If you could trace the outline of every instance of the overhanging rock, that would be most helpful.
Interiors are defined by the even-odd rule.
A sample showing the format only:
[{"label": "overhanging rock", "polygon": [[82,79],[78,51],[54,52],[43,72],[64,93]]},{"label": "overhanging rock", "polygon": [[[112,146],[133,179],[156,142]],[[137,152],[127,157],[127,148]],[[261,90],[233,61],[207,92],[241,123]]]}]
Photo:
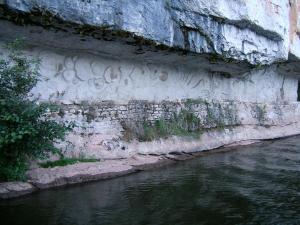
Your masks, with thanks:
[{"label": "overhanging rock", "polygon": [[[53,47],[70,49],[83,50],[97,54],[153,62],[163,62],[169,64],[179,64],[212,71],[240,75],[255,67],[290,61],[289,55],[295,55],[298,61],[298,55],[294,53],[300,44],[297,31],[298,11],[298,2],[286,0],[255,0],[251,1],[235,0],[215,0],[211,1],[201,0],[149,0],[145,1],[131,0],[106,1],[102,0],[7,0],[2,2],[1,9],[1,28],[0,35],[4,38],[15,37],[21,34],[37,45],[47,45]],[[24,27],[12,27],[10,23],[32,25]],[[293,75],[297,75],[299,69],[292,64]],[[283,68],[282,72],[289,73],[291,70],[290,65]]]}]

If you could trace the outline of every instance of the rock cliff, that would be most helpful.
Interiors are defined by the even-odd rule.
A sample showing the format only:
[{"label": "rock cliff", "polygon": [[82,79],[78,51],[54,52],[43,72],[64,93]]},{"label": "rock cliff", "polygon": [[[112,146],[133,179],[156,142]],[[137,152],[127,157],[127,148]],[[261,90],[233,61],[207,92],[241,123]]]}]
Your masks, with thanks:
[{"label": "rock cliff", "polygon": [[[4,42],[19,37],[25,37],[28,45],[26,53],[31,56],[36,56],[42,59],[41,68],[42,80],[32,93],[42,101],[50,101],[62,105],[61,110],[54,116],[59,120],[74,120],[78,125],[73,134],[70,134],[68,143],[63,143],[61,147],[68,155],[85,154],[99,158],[110,158],[125,157],[137,154],[159,153],[166,154],[173,151],[200,151],[251,139],[275,138],[300,133],[300,109],[298,103],[298,79],[300,75],[300,43],[299,22],[300,2],[295,0],[138,0],[1,0],[0,5],[0,41]],[[174,127],[174,120],[185,111],[189,112],[187,119],[197,117],[197,126],[192,125],[191,130],[201,128],[202,136],[196,140],[185,137],[177,138],[179,131],[172,131],[169,138],[141,143],[139,133],[145,133],[145,123],[149,127],[167,120],[166,125]]]},{"label": "rock cliff", "polygon": [[[105,48],[98,43],[90,44],[76,42],[76,46],[68,40],[62,40],[62,35],[53,36],[44,35],[40,36],[42,31],[35,27],[24,29],[28,33],[41,44],[47,40],[47,45],[62,46],[69,48],[83,48],[89,51],[95,51],[132,58],[139,53],[139,58],[152,59],[153,55],[169,63],[180,62],[195,66],[207,67],[211,70],[227,71],[235,74],[237,68],[244,70],[251,65],[258,66],[297,60],[299,56],[298,13],[298,0],[254,0],[250,1],[244,0],[150,0],[145,1],[131,0],[112,1],[96,0],[68,0],[64,1],[56,0],[6,0],[2,6],[1,17],[18,23],[33,24],[37,26],[43,26],[53,30],[74,32],[106,41]],[[118,40],[123,44],[128,45],[126,53],[108,42]],[[189,53],[188,57],[182,57],[171,53],[178,51],[184,55]],[[190,55],[202,55],[205,60],[200,60]],[[161,54],[152,54],[160,49],[166,50]],[[164,54],[173,55],[166,58]],[[1,29],[3,33],[8,31],[5,29]],[[294,66],[292,70],[298,71]],[[284,68],[289,72],[290,68]],[[205,64],[214,64],[210,66]],[[219,64],[217,68],[215,64]]]}]

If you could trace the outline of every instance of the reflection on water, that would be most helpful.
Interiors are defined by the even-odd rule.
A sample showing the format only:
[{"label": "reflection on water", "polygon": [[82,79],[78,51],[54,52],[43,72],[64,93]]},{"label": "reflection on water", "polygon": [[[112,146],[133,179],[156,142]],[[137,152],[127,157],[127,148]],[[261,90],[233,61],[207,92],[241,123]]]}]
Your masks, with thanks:
[{"label": "reflection on water", "polygon": [[218,225],[227,224],[300,224],[300,137],[292,137],[291,138],[268,142],[245,147],[240,147],[230,152],[214,154],[154,170],[115,179],[54,190],[44,191],[18,199],[0,202],[0,212],[1,224],[16,224],[41,225],[52,224],[71,225],[126,224],[130,225],[137,224],[141,225],[178,224],[186,225],[197,224],[214,224]]}]

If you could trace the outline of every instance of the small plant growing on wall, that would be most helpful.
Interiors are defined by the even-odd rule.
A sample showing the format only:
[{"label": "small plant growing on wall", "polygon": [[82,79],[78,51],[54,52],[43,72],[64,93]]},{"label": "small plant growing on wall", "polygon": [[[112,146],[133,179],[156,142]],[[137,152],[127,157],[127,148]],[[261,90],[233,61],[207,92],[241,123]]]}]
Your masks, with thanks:
[{"label": "small plant growing on wall", "polygon": [[162,118],[155,121],[153,125],[150,125],[146,122],[143,127],[143,131],[137,135],[140,141],[150,141],[161,138],[166,138],[173,135],[180,136],[189,136],[195,138],[199,138],[202,132],[200,123],[200,119],[191,111],[183,109],[178,113],[180,114],[175,114],[171,120],[166,120]]},{"label": "small plant growing on wall", "polygon": [[27,160],[46,157],[51,153],[59,151],[54,145],[54,141],[63,140],[67,131],[71,129],[71,126],[57,123],[50,116],[56,108],[52,105],[44,103],[39,103],[35,100],[29,98],[30,92],[37,83],[39,79],[39,61],[35,59],[30,59],[24,56],[21,50],[23,41],[17,40],[7,45],[9,55],[0,57],[0,181],[19,180],[25,179],[24,175],[27,168]]},{"label": "small plant growing on wall", "polygon": [[252,110],[254,115],[254,119],[255,117],[258,121],[260,126],[261,125],[264,125],[267,120],[266,116],[267,114],[266,105],[261,105],[255,104],[257,105],[253,106]]}]

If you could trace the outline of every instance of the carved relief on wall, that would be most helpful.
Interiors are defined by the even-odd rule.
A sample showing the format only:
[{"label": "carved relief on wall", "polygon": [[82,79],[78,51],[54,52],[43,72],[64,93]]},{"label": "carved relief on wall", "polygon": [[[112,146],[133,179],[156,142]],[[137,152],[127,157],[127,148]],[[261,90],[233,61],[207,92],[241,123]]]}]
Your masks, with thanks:
[{"label": "carved relief on wall", "polygon": [[[43,79],[34,90],[35,94],[40,96],[40,100],[63,101],[77,102],[84,101],[98,101],[109,100],[118,101],[141,100],[159,101],[164,100],[172,100],[188,98],[243,100],[255,101],[264,98],[270,101],[273,99],[278,99],[280,88],[274,86],[270,87],[270,79],[275,81],[283,78],[276,73],[267,72],[269,77],[256,71],[249,73],[250,80],[243,77],[232,78],[226,74],[206,71],[194,70],[183,68],[177,65],[161,65],[112,59],[85,54],[66,53],[60,54],[50,51],[42,50],[38,50],[37,53],[42,62],[40,68]],[[257,93],[253,93],[254,89],[265,90],[263,95],[257,96]],[[285,83],[293,81],[286,80]]]},{"label": "carved relief on wall", "polygon": [[[159,82],[167,82],[170,76],[169,71],[160,68],[156,66],[144,65],[143,64],[137,65],[126,63],[122,63],[118,60],[109,60],[89,55],[64,55],[42,50],[43,51],[39,51],[38,56],[42,61],[41,68],[41,73],[44,78],[44,82],[40,85],[43,90],[49,94],[49,100],[69,98],[82,99],[86,99],[95,98],[104,99],[112,94],[125,97],[130,96],[130,92],[135,90],[144,88],[146,86],[153,86],[158,85]],[[44,98],[47,93],[40,93]]]}]

